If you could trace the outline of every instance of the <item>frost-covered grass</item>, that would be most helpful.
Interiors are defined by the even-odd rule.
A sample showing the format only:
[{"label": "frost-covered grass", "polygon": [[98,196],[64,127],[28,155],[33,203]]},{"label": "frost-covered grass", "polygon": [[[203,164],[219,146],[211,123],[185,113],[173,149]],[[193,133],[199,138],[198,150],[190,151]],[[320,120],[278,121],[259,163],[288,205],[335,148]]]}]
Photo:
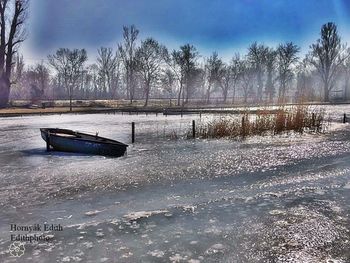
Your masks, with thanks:
[{"label": "frost-covered grass", "polygon": [[315,110],[311,111],[308,106],[302,105],[297,105],[297,106],[285,108],[286,107],[280,107],[276,114],[271,114],[271,112],[263,109],[258,111],[253,115],[247,112],[239,116],[230,116],[220,117],[198,125],[196,129],[196,134],[201,138],[220,138],[227,137],[232,138],[241,137],[243,138],[249,136],[271,134],[279,134],[290,131],[301,133],[307,131],[320,132],[324,131],[325,123],[325,115],[323,110]]}]

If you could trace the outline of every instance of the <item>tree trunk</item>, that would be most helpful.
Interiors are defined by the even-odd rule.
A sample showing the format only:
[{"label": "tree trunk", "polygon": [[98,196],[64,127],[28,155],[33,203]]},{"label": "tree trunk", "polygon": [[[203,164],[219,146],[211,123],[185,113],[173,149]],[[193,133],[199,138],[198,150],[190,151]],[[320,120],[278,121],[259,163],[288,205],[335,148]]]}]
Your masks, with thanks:
[{"label": "tree trunk", "polygon": [[246,90],[244,90],[244,104],[248,103],[247,102],[248,96],[248,88],[249,90],[248,86]]},{"label": "tree trunk", "polygon": [[146,97],[144,106],[145,108],[148,104],[150,89],[150,83],[146,83],[145,85],[146,85],[145,89]]},{"label": "tree trunk", "polygon": [[72,100],[73,92],[73,88],[72,85],[69,89],[69,94],[70,92],[69,96],[70,104],[70,112],[72,112]]},{"label": "tree trunk", "polygon": [[181,95],[183,88],[182,82],[180,82],[180,89],[178,94],[178,98],[177,105],[180,106],[181,96]]},{"label": "tree trunk", "polygon": [[235,98],[236,88],[237,87],[233,86],[233,91],[232,104],[236,103],[235,102]]},{"label": "tree trunk", "polygon": [[269,92],[269,103],[273,103],[273,94],[271,90]]},{"label": "tree trunk", "polygon": [[286,85],[284,79],[283,81],[282,79],[281,84],[279,91],[279,103],[285,103],[286,101],[285,97]]},{"label": "tree trunk", "polygon": [[210,100],[210,94],[211,84],[209,83],[207,90],[207,104],[209,104]]},{"label": "tree trunk", "polygon": [[187,89],[186,87],[186,93],[185,104],[187,104],[189,100],[189,96],[190,94],[188,84],[186,84]]},{"label": "tree trunk", "polygon": [[134,96],[134,80],[132,74],[128,73],[130,74],[129,77],[128,83],[127,85],[129,89],[129,94],[130,104],[134,103],[133,102]]},{"label": "tree trunk", "polygon": [[263,86],[262,75],[261,77],[262,73],[260,71],[258,74],[258,87],[257,91],[258,99],[257,97],[258,102],[262,102],[263,96]]},{"label": "tree trunk", "polygon": [[329,102],[329,88],[328,81],[325,81],[324,86],[324,102]]},{"label": "tree trunk", "polygon": [[267,76],[267,78],[265,86],[265,90],[266,94],[268,97],[269,103],[272,103],[273,102],[274,92],[274,87],[272,79],[272,72],[268,71]]},{"label": "tree trunk", "polygon": [[130,86],[130,104],[134,103],[133,102],[134,96],[132,91]]},{"label": "tree trunk", "polygon": [[350,80],[349,76],[346,76],[345,80],[344,95],[345,100],[348,100],[349,92],[349,84]]},{"label": "tree trunk", "polygon": [[2,76],[0,79],[0,108],[6,107],[7,106],[9,102],[10,88],[10,83],[9,79],[5,76]]},{"label": "tree trunk", "polygon": [[182,108],[184,106],[185,102],[185,90],[183,87],[182,96]]},{"label": "tree trunk", "polygon": [[224,99],[223,97],[223,103],[225,104],[227,99],[228,89],[228,87],[224,87],[223,94]]}]

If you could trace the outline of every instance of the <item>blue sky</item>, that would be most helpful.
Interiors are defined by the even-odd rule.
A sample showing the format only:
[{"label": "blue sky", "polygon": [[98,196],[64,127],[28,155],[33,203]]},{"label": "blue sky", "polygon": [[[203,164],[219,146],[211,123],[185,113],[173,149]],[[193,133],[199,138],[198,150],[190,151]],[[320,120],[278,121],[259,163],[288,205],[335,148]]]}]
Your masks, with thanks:
[{"label": "blue sky", "polygon": [[255,41],[274,46],[281,42],[292,41],[301,46],[305,54],[309,45],[318,38],[321,25],[329,21],[336,22],[344,40],[350,42],[350,1],[346,0],[33,0],[30,7],[30,17],[27,24],[28,32],[28,38],[22,47],[25,59],[34,62],[52,53],[59,47],[80,48],[86,48],[89,52],[90,60],[94,60],[96,56],[96,49],[101,46],[115,47],[122,37],[122,25],[135,24],[140,31],[140,39],[151,36],[172,49],[177,48],[182,44],[189,43],[195,45],[202,55],[207,56],[213,51],[218,51],[221,56],[228,59],[237,51],[244,52],[249,44]]}]

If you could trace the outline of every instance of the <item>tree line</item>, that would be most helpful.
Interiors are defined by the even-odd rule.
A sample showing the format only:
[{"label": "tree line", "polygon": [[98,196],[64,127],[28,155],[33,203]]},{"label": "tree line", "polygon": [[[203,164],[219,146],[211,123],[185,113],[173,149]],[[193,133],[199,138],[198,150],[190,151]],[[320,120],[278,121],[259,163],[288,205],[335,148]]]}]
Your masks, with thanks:
[{"label": "tree line", "polygon": [[28,0],[0,0],[0,107],[3,107],[7,105],[10,97],[11,86],[14,84],[12,71],[13,71],[15,55],[17,55],[19,44],[25,40],[26,34],[24,24],[27,18]]},{"label": "tree line", "polygon": [[60,48],[55,53],[48,56],[47,60],[26,68],[23,57],[16,55],[12,64],[11,89],[11,99],[18,99],[22,98],[35,100],[46,99],[123,99],[132,101],[142,99],[146,107],[149,103],[150,98],[170,98],[176,100],[177,105],[185,105],[198,99],[202,103],[274,103],[320,101],[328,102],[333,99],[349,100],[350,60],[350,49],[342,42],[336,25],[330,21],[321,27],[320,36],[310,47],[306,55],[301,56],[301,49],[293,42],[283,43],[274,48],[254,41],[248,48],[246,54],[235,53],[227,63],[215,51],[207,58],[201,56],[196,47],[190,44],[186,44],[172,51],[153,38],[139,39],[139,30],[134,26],[123,26],[123,40],[114,47],[102,47],[98,49],[97,57],[94,63],[88,63],[88,56],[85,49],[76,49]]}]

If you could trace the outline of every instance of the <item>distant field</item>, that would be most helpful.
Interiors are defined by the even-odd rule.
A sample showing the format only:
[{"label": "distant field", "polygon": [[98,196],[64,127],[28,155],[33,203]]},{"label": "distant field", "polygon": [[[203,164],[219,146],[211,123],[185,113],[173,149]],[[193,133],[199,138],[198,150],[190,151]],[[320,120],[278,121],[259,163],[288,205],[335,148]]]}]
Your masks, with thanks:
[{"label": "distant field", "polygon": [[[161,99],[157,100],[152,100],[147,107],[144,107],[144,100],[136,100],[131,104],[126,100],[74,100],[72,104],[72,113],[105,113],[117,111],[134,112],[152,112],[159,113],[167,111],[169,115],[173,112],[180,114],[180,112],[197,113],[235,113],[248,110],[252,112],[262,109],[267,110],[274,111],[280,108],[281,106],[288,107],[299,104],[293,104],[291,103],[282,105],[274,104],[262,104],[258,105],[254,104],[247,105],[239,104],[211,104],[199,103],[199,100],[194,103],[189,103],[184,106],[177,106],[175,99],[169,100]],[[38,102],[35,106],[28,101],[22,100],[15,100],[17,101],[12,101],[9,108],[0,109],[0,117],[9,117],[25,115],[57,114],[70,113],[69,100],[46,101]],[[312,102],[307,104],[313,108],[316,107],[321,107],[327,109],[328,112],[337,112],[338,119],[343,113],[350,114],[348,110],[349,103],[328,103]]]},{"label": "distant field", "polygon": [[[133,100],[132,105],[129,100],[123,99],[118,100],[73,100],[72,103],[73,107],[106,107],[110,108],[121,107],[143,107],[145,102],[145,101],[141,99],[137,100]],[[240,100],[236,100],[233,104],[230,100],[223,104],[222,100],[212,100],[208,103],[202,99],[191,99],[183,106],[185,107],[198,108],[196,107],[207,108],[226,107],[230,108],[234,107],[255,106],[264,106],[279,105],[275,102],[273,103],[263,102],[258,104],[253,102],[244,103]],[[177,99],[173,98],[174,99],[150,99],[148,103],[148,107],[179,107],[177,104]],[[55,107],[69,107],[69,100],[60,100],[48,101],[44,100],[36,103],[40,108],[43,102],[51,105]],[[10,102],[10,107],[27,107],[33,103],[27,100],[14,100]],[[340,102],[335,102],[325,103],[318,101],[308,102],[304,103],[305,104],[315,105],[332,104],[346,104],[350,103],[350,101]],[[288,102],[287,105],[293,105],[299,103],[293,102]]]},{"label": "distant field", "polygon": [[[40,108],[16,108],[12,108],[0,109],[0,114],[22,114],[41,113],[62,113],[69,112],[69,107],[53,107],[51,108],[44,108],[46,109]],[[73,107],[73,112],[87,111],[86,107],[75,107],[74,109]]]}]

